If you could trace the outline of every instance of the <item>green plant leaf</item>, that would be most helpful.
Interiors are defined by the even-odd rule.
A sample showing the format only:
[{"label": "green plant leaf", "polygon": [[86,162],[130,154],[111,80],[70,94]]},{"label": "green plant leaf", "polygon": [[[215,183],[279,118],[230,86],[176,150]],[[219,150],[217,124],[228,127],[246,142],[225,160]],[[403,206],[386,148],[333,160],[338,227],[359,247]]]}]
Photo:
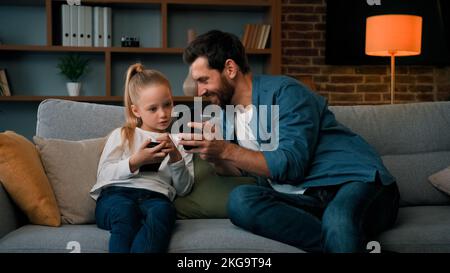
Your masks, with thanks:
[{"label": "green plant leaf", "polygon": [[60,69],[60,73],[67,77],[70,81],[75,82],[76,82],[88,71],[88,67],[89,59],[84,59],[78,54],[70,54],[60,58],[58,65],[56,66]]}]

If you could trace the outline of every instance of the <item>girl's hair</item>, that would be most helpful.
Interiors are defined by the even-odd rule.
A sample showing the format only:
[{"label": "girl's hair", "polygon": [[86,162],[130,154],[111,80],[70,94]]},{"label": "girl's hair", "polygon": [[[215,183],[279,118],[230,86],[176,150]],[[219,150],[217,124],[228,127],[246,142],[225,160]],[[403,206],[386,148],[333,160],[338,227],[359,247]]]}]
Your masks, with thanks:
[{"label": "girl's hair", "polygon": [[131,105],[136,105],[138,102],[140,97],[140,93],[142,89],[149,86],[162,85],[167,86],[171,90],[170,84],[167,78],[161,73],[155,70],[147,69],[140,63],[137,63],[130,66],[127,71],[124,92],[125,116],[126,120],[121,132],[122,134],[122,146],[127,142],[130,150],[132,150],[135,130],[136,127],[140,127],[142,124],[142,120],[134,115],[131,109]]}]

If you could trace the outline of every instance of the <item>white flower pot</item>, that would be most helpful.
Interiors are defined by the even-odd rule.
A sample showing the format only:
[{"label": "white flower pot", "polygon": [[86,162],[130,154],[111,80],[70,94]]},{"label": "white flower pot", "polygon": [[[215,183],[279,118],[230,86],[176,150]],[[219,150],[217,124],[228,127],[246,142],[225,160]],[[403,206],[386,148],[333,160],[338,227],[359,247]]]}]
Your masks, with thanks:
[{"label": "white flower pot", "polygon": [[78,96],[80,95],[81,83],[77,82],[68,82],[67,84],[66,82],[67,88],[67,89],[69,96]]}]

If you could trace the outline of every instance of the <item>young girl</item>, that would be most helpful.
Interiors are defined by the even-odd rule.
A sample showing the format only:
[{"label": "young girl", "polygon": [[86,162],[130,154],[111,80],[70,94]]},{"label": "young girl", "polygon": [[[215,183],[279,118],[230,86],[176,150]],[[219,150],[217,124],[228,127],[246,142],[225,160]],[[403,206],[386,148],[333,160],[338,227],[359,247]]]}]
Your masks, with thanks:
[{"label": "young girl", "polygon": [[[110,230],[111,235],[109,245],[109,252],[166,252],[176,217],[176,213],[172,201],[177,194],[181,196],[189,193],[193,184],[193,168],[192,155],[186,154],[181,146],[175,146],[178,142],[176,138],[172,138],[166,131],[171,123],[171,115],[173,104],[170,85],[167,79],[159,72],[152,70],[145,70],[141,64],[135,64],[130,66],[127,72],[124,96],[126,121],[125,126],[116,129],[110,134],[99,162],[97,181],[91,191],[92,197],[97,200],[96,211],[96,221],[98,226],[103,229]],[[147,171],[143,166],[148,164],[159,165],[151,171]],[[150,146],[150,142],[158,142],[157,146]]]}]

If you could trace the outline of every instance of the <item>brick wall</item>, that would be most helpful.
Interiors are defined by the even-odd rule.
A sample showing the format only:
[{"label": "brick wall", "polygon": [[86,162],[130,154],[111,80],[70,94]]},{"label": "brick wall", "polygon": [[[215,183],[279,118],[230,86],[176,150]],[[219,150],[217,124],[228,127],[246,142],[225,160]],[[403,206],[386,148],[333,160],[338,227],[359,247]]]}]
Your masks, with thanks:
[{"label": "brick wall", "polygon": [[[317,92],[328,99],[331,105],[376,104],[390,103],[390,69],[388,65],[366,66],[337,66],[325,65],[325,40],[326,18],[326,0],[282,0],[282,73],[296,78],[308,84]],[[450,100],[450,67],[418,66],[402,66],[396,65],[396,103],[407,102]]]}]

